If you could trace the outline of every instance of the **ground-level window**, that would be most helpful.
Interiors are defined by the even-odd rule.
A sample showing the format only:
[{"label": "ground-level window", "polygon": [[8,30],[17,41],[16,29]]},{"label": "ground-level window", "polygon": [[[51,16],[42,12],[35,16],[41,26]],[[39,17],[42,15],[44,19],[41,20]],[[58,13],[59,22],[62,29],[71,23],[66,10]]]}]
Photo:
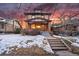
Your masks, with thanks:
[{"label": "ground-level window", "polygon": [[3,22],[1,25],[2,30],[3,28],[4,30],[5,25]]}]

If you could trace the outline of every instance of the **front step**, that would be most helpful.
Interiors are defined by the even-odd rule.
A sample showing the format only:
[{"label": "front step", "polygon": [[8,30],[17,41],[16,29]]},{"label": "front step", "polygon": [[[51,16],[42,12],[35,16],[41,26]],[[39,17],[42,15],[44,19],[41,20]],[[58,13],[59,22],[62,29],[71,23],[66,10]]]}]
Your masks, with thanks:
[{"label": "front step", "polygon": [[67,48],[65,47],[51,47],[53,51],[54,50],[67,50]]},{"label": "front step", "polygon": [[61,40],[47,40],[50,42],[61,42]]},{"label": "front step", "polygon": [[61,42],[59,41],[57,42],[48,42],[51,44],[61,44]]},{"label": "front step", "polygon": [[51,47],[65,47],[65,45],[63,44],[51,44]]},{"label": "front step", "polygon": [[61,40],[59,39],[47,39],[50,40]]},{"label": "front step", "polygon": [[53,50],[68,50],[68,49],[63,43],[61,40],[62,39],[57,39],[59,38],[55,39],[48,39],[49,42],[52,49]]}]

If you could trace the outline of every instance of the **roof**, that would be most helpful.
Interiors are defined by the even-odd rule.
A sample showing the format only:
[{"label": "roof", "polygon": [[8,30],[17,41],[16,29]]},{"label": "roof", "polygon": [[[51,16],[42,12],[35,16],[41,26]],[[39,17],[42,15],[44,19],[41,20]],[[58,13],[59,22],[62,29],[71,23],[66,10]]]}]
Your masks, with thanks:
[{"label": "roof", "polygon": [[50,20],[42,18],[31,18],[33,19],[25,20],[29,23],[42,23],[47,24],[45,23],[52,22]]},{"label": "roof", "polygon": [[1,22],[5,23],[6,21],[7,20],[1,17],[0,18],[0,23],[3,23]]},{"label": "roof", "polygon": [[50,15],[52,14],[48,12],[44,12],[40,11],[41,12],[31,12],[23,13],[26,15]]},{"label": "roof", "polygon": [[65,25],[59,24],[54,24],[50,27],[59,28],[60,28],[64,26]]}]

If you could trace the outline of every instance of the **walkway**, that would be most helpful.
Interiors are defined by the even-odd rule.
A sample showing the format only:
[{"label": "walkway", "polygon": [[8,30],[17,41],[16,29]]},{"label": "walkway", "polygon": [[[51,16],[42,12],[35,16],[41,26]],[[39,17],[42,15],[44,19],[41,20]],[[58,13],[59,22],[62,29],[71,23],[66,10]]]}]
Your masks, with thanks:
[{"label": "walkway", "polygon": [[51,37],[49,33],[50,32],[44,31],[46,32],[42,32],[42,35],[46,37]]},{"label": "walkway", "polygon": [[55,55],[56,54],[58,56],[79,56],[79,55],[73,53],[69,51],[56,51]]}]

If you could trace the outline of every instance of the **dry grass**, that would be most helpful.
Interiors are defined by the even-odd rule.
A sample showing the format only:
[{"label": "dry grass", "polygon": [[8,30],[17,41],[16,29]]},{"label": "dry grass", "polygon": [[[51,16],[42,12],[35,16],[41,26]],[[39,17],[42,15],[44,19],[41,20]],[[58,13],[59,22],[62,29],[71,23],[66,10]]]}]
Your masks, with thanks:
[{"label": "dry grass", "polygon": [[[50,56],[54,54],[52,54],[47,52],[41,48],[40,48],[36,46],[32,46],[31,48],[15,48],[7,55],[10,56]],[[7,54],[2,54],[5,55]]]},{"label": "dry grass", "polygon": [[72,46],[72,52],[79,55],[79,47],[76,47]]}]

